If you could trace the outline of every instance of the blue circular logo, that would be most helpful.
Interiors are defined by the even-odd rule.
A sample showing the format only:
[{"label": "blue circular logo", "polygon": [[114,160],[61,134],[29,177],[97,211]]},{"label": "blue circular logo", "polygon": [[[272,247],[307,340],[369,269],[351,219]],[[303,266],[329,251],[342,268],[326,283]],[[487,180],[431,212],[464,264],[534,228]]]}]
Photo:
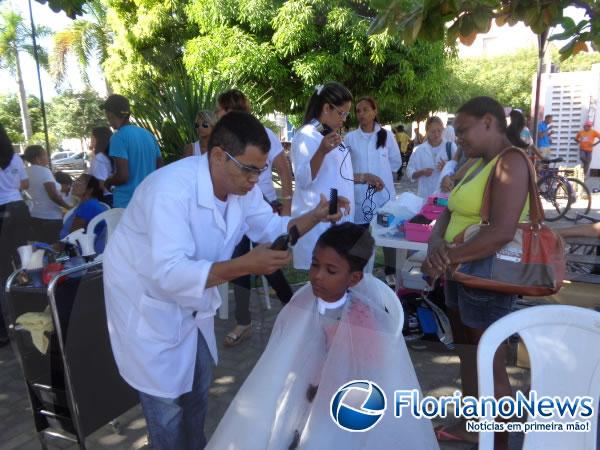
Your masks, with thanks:
[{"label": "blue circular logo", "polygon": [[362,432],[370,430],[380,421],[384,414],[386,407],[386,398],[384,393],[376,383],[366,380],[353,380],[340,388],[333,396],[331,402],[330,413],[333,420],[340,428],[353,432]]}]

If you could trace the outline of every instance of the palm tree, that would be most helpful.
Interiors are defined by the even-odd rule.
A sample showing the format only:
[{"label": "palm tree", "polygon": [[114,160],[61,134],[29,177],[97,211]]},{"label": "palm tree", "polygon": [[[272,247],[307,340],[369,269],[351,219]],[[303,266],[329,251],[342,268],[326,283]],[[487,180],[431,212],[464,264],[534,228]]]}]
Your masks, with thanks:
[{"label": "palm tree", "polygon": [[[92,57],[98,57],[101,68],[108,55],[108,47],[111,35],[106,18],[106,11],[100,0],[91,0],[84,5],[84,11],[93,20],[77,19],[67,28],[54,35],[54,45],[51,57],[51,73],[57,82],[62,82],[66,71],[66,58],[70,53],[74,56],[79,67],[82,79],[86,85],[90,85],[87,73]],[[110,95],[112,90],[108,81],[104,75],[107,91]]]},{"label": "palm tree", "polygon": [[[27,98],[23,80],[20,58],[20,52],[25,52],[33,57],[35,52],[34,47],[31,42],[32,36],[31,29],[25,25],[23,17],[19,14],[9,10],[4,10],[0,15],[1,19],[0,28],[0,69],[7,70],[16,77],[16,81],[18,85],[18,93],[20,109],[24,135],[26,140],[30,139],[33,133],[27,103]],[[44,67],[48,67],[48,56],[45,50],[38,45],[37,51],[40,63]],[[36,36],[41,37],[50,34],[50,30],[45,27],[36,27]]]}]

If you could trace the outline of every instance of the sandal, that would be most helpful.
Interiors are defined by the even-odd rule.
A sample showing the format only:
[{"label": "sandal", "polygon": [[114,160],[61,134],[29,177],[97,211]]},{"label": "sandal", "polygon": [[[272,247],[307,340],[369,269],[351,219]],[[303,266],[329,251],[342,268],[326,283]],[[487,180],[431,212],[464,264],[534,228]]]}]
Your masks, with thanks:
[{"label": "sandal", "polygon": [[235,330],[230,332],[225,336],[224,343],[226,347],[233,347],[250,337],[252,333],[252,329],[251,325],[247,325],[238,335]]}]

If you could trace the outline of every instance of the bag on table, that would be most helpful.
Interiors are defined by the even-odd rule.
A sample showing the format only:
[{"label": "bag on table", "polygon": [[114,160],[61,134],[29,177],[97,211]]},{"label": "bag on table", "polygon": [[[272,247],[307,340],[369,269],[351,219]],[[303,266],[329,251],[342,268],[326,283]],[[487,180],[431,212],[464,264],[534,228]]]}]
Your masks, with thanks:
[{"label": "bag on table", "polygon": [[[513,240],[488,257],[479,260],[458,264],[452,274],[452,279],[472,288],[517,295],[544,296],[558,292],[562,285],[565,273],[566,260],[563,239],[555,232],[543,223],[544,215],[535,180],[535,172],[526,154],[514,146],[502,151],[496,163],[508,152],[518,152],[526,162],[529,170],[529,222],[519,223]],[[465,242],[478,232],[482,227],[489,226],[491,203],[491,188],[495,169],[492,169],[485,188],[481,210],[481,223],[469,227],[455,239],[456,244]]]}]

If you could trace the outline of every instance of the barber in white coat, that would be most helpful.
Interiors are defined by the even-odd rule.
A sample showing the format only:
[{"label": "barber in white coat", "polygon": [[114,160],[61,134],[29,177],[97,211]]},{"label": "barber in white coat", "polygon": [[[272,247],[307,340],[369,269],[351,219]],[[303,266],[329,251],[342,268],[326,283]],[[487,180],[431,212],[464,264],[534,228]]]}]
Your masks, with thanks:
[{"label": "barber in white coat", "polygon": [[[338,197],[348,201],[349,206],[354,204],[354,176],[351,157],[338,132],[349,114],[351,106],[352,96],[346,87],[336,82],[331,82],[316,87],[308,103],[303,125],[297,132],[292,141],[291,159],[295,177],[295,189],[292,199],[292,217],[296,217],[314,208],[322,194],[329,198],[331,188],[338,189]],[[311,263],[313,249],[318,238],[330,225],[321,223],[301,238],[293,249],[294,265],[296,269],[309,270]],[[359,182],[377,181],[366,174]],[[352,217],[348,214],[341,221],[351,221]]]},{"label": "barber in white coat", "polygon": [[452,142],[446,142],[443,138],[444,126],[440,118],[436,116],[432,116],[427,119],[426,124],[426,139],[423,143],[416,147],[409,161],[407,168],[407,174],[410,179],[418,182],[418,189],[417,194],[425,199],[439,191],[441,172],[446,163],[452,159],[457,150],[456,144]]},{"label": "barber in white coat", "polygon": [[290,262],[289,252],[270,250],[268,246],[260,245],[242,257],[230,259],[233,249],[244,233],[257,242],[268,243],[295,224],[302,234],[321,221],[340,220],[340,213],[329,216],[326,198],[306,214],[293,220],[275,215],[256,185],[259,175],[266,166],[269,141],[263,127],[257,119],[247,113],[231,112],[216,124],[209,142],[209,152],[203,156],[185,158],[148,176],[137,189],[104,253],[104,280],[108,325],[113,352],[121,376],[139,392],[153,448],[158,450],[177,449],[202,449],[205,444],[203,429],[213,362],[217,360],[213,318],[221,300],[216,285],[249,273],[271,273]]}]

